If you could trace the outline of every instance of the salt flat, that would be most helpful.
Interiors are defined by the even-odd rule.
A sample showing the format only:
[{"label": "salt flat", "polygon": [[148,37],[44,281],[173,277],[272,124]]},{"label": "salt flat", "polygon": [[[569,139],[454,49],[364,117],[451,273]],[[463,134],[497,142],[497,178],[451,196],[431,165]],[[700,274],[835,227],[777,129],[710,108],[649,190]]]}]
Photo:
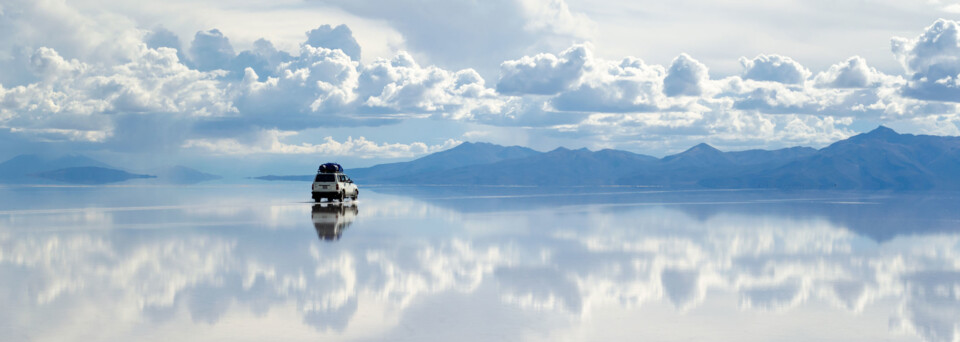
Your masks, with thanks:
[{"label": "salt flat", "polygon": [[960,207],[957,193],[892,192],[675,191],[651,188],[505,187],[365,187],[358,202],[343,205],[309,202],[308,187],[300,182],[243,185],[87,187],[3,187],[0,195],[0,341],[139,340],[313,340],[336,341],[397,340],[425,341],[688,340],[873,340],[950,341],[960,338]]}]

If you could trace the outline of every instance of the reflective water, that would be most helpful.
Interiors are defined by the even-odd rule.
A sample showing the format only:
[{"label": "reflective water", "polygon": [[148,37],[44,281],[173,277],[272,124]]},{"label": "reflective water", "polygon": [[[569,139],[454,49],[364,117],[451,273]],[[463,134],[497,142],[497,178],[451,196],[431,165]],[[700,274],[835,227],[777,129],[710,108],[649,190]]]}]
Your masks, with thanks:
[{"label": "reflective water", "polygon": [[0,188],[0,341],[164,341],[179,340],[466,341],[729,340],[960,341],[960,202],[956,193],[914,194],[741,191],[665,191],[631,188],[364,188],[360,201],[344,205],[308,203],[303,184],[273,184],[248,186],[182,187]]}]

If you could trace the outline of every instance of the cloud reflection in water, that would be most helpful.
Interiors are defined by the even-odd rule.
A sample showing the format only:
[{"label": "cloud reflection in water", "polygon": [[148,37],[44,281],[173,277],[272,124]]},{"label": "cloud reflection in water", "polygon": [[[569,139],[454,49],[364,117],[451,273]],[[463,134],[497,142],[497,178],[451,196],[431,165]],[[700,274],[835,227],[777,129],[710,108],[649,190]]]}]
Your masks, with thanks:
[{"label": "cloud reflection in water", "polygon": [[[105,319],[143,334],[170,325],[228,330],[236,324],[262,325],[290,315],[298,316],[304,338],[323,336],[345,340],[401,337],[423,340],[447,338],[446,332],[472,325],[478,334],[461,333],[461,339],[486,340],[480,330],[499,329],[512,339],[540,339],[574,329],[586,334],[612,306],[638,317],[656,312],[690,318],[690,331],[710,328],[694,326],[692,318],[708,310],[719,325],[740,315],[760,315],[782,323],[802,317],[822,304],[848,319],[865,321],[878,313],[888,318],[877,335],[905,339],[904,331],[927,341],[952,341],[960,337],[960,232],[905,230],[879,239],[849,227],[877,217],[836,217],[837,213],[856,204],[801,203],[714,205],[672,205],[667,202],[640,205],[628,199],[574,204],[518,204],[505,209],[477,210],[475,205],[372,193],[360,203],[338,206],[277,204],[221,213],[201,210],[167,209],[162,216],[183,224],[146,230],[125,228],[131,219],[109,214],[9,214],[0,223],[0,277],[3,281],[0,316],[16,328],[0,337],[13,341],[28,333],[38,339],[60,339],[96,330],[96,325],[49,330],[39,335],[40,327],[68,323],[73,312],[96,312],[84,320],[93,324]],[[31,225],[71,224],[75,226],[110,225],[113,229],[30,230]],[[812,337],[842,339],[842,331],[821,328]],[[907,217],[895,210],[898,222],[924,224],[930,217]],[[252,224],[216,226],[239,214]],[[625,334],[637,327],[626,318],[617,328]],[[729,305],[722,304],[729,295],[738,298]]]}]

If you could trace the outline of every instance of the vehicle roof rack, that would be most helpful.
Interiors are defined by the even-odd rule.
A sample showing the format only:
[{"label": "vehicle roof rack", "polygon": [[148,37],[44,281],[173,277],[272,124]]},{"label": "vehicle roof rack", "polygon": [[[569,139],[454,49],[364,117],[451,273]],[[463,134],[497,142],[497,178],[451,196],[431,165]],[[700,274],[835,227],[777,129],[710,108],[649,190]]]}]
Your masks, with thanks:
[{"label": "vehicle roof rack", "polygon": [[334,173],[343,172],[343,169],[341,165],[336,163],[325,163],[320,165],[318,169],[318,173]]}]

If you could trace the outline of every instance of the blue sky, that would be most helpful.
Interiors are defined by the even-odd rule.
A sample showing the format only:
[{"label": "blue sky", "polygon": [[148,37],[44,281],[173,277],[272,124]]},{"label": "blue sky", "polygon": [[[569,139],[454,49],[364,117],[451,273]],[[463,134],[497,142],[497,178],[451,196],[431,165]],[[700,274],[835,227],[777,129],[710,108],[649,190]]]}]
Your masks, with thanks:
[{"label": "blue sky", "polygon": [[427,0],[368,1],[364,0],[197,1],[7,0],[0,3],[0,157],[4,159],[23,153],[81,153],[132,169],[184,164],[219,173],[295,172],[332,159],[354,167],[410,159],[474,140],[548,150],[558,147],[617,148],[661,157],[704,141],[725,150],[824,145],[883,124],[906,133],[960,135],[960,23],[960,3],[920,0],[798,1],[743,1]]}]

